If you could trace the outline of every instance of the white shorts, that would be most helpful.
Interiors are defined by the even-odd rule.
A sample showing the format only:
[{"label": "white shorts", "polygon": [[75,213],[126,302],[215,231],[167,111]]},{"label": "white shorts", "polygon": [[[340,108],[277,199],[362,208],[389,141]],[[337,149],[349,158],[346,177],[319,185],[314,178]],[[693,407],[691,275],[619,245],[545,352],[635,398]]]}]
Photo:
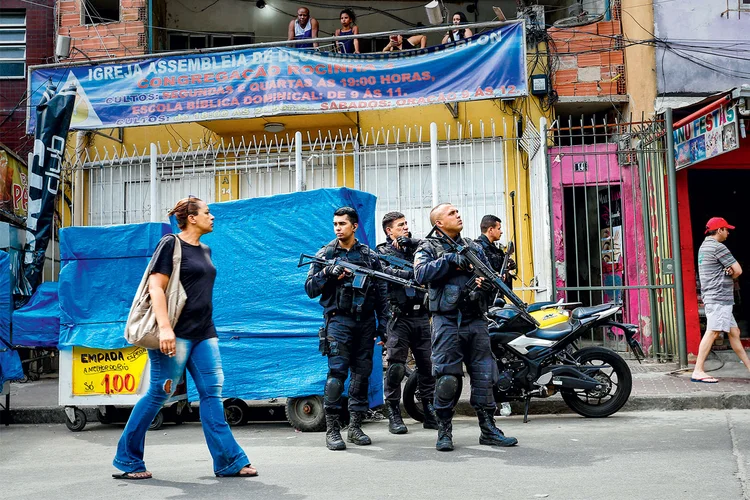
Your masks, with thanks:
[{"label": "white shorts", "polygon": [[705,310],[707,321],[707,331],[729,332],[731,328],[736,328],[738,326],[733,315],[733,305],[717,304],[705,304]]}]

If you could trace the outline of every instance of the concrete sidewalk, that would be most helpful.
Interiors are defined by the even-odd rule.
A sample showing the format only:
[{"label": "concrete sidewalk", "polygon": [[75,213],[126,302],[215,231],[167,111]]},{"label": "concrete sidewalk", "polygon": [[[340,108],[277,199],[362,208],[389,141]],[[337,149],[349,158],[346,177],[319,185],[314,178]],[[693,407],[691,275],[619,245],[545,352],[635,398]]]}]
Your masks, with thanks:
[{"label": "concrete sidewalk", "polygon": [[[713,409],[750,409],[750,373],[739,361],[736,355],[731,351],[713,351],[718,355],[710,357],[706,366],[710,374],[721,380],[716,384],[694,383],[689,379],[693,368],[679,372],[676,364],[639,363],[629,361],[633,378],[633,388],[630,398],[622,411]],[[58,405],[58,378],[50,377],[33,382],[11,383],[10,403],[12,422],[21,424],[65,423],[64,409]],[[547,399],[532,399],[529,414],[554,414],[572,412],[557,395]],[[468,379],[466,379],[461,399],[456,410],[458,414],[476,415],[469,403]],[[95,408],[84,408],[90,421],[96,422]],[[284,403],[283,398],[272,402],[256,402],[257,405],[277,406]],[[522,413],[524,406],[520,403],[513,403],[513,414]],[[6,404],[3,396],[0,404]]]}]

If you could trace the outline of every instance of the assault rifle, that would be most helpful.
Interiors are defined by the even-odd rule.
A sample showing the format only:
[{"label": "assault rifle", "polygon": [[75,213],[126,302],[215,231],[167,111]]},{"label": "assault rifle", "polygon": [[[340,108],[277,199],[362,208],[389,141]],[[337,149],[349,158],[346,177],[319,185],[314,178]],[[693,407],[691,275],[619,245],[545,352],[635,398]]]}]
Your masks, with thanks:
[{"label": "assault rifle", "polygon": [[378,279],[426,293],[427,289],[418,285],[415,281],[394,276],[346,261],[339,258],[331,259],[325,259],[313,255],[301,254],[297,268],[312,264],[319,264],[323,266],[341,266],[354,275],[352,287],[356,289],[361,289],[365,287],[368,278]]},{"label": "assault rifle", "polygon": [[[454,240],[443,231],[436,224],[427,236],[427,238],[432,238],[439,239],[449,245],[457,254],[465,256],[469,261],[473,267],[472,271],[477,277],[481,277],[488,281],[515,305],[526,319],[534,323],[534,325],[539,326],[538,321],[528,313],[527,306],[503,281],[500,276],[490,267],[484,263],[474,249],[459,243]],[[433,236],[436,232],[440,237]]]},{"label": "assault rifle", "polygon": [[384,254],[378,254],[379,259],[387,263],[391,266],[402,270],[413,271],[414,267],[412,262],[390,255]]}]

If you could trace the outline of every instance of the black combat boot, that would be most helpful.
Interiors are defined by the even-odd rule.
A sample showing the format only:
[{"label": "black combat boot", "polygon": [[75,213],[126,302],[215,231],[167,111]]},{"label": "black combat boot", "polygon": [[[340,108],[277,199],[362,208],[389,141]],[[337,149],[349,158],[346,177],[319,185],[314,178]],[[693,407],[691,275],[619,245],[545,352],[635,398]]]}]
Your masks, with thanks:
[{"label": "black combat boot", "polygon": [[436,449],[439,451],[452,451],[454,448],[452,440],[452,422],[453,410],[436,410],[436,414],[438,426],[438,438],[436,444]]},{"label": "black combat boot", "polygon": [[479,444],[493,446],[508,447],[516,445],[518,441],[513,437],[506,437],[501,430],[496,427],[494,417],[494,408],[485,409],[481,408],[476,410],[479,422],[481,433],[479,440]]},{"label": "black combat boot", "polygon": [[428,399],[423,399],[422,404],[424,413],[423,428],[428,429],[438,429],[438,422],[432,402]]},{"label": "black combat boot", "polygon": [[389,423],[389,432],[393,434],[405,434],[409,431],[402,419],[400,406],[398,400],[387,400],[387,407]]},{"label": "black combat boot", "polygon": [[362,431],[361,426],[365,417],[365,412],[351,412],[351,418],[348,430],[348,441],[357,445],[371,445],[371,439]]},{"label": "black combat boot", "polygon": [[327,411],[325,415],[326,423],[326,445],[328,449],[335,451],[344,450],[346,449],[346,445],[342,438],[340,431],[340,425],[337,414],[332,414]]}]

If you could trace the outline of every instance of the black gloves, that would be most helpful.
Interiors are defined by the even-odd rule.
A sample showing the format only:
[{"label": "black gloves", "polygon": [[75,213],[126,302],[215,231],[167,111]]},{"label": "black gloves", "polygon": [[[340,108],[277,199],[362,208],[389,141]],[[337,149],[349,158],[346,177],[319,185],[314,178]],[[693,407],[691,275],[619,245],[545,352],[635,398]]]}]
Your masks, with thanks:
[{"label": "black gloves", "polygon": [[491,291],[494,287],[492,283],[488,279],[484,278],[485,279],[481,279],[481,284],[479,287],[479,289],[486,292]]},{"label": "black gloves", "polygon": [[458,268],[466,271],[470,271],[473,267],[469,259],[469,258],[464,255],[460,254],[455,254],[457,255],[456,260],[456,264]]},{"label": "black gloves", "polygon": [[345,268],[341,265],[331,265],[323,269],[325,277],[333,277],[337,278],[345,272]]},{"label": "black gloves", "polygon": [[380,339],[384,344],[387,340],[387,323],[384,321],[379,321],[378,328],[377,326],[376,335],[381,338]]},{"label": "black gloves", "polygon": [[411,238],[404,236],[400,236],[396,238],[396,242],[398,243],[399,247],[406,249],[411,248],[417,248],[419,241],[418,239]]}]

